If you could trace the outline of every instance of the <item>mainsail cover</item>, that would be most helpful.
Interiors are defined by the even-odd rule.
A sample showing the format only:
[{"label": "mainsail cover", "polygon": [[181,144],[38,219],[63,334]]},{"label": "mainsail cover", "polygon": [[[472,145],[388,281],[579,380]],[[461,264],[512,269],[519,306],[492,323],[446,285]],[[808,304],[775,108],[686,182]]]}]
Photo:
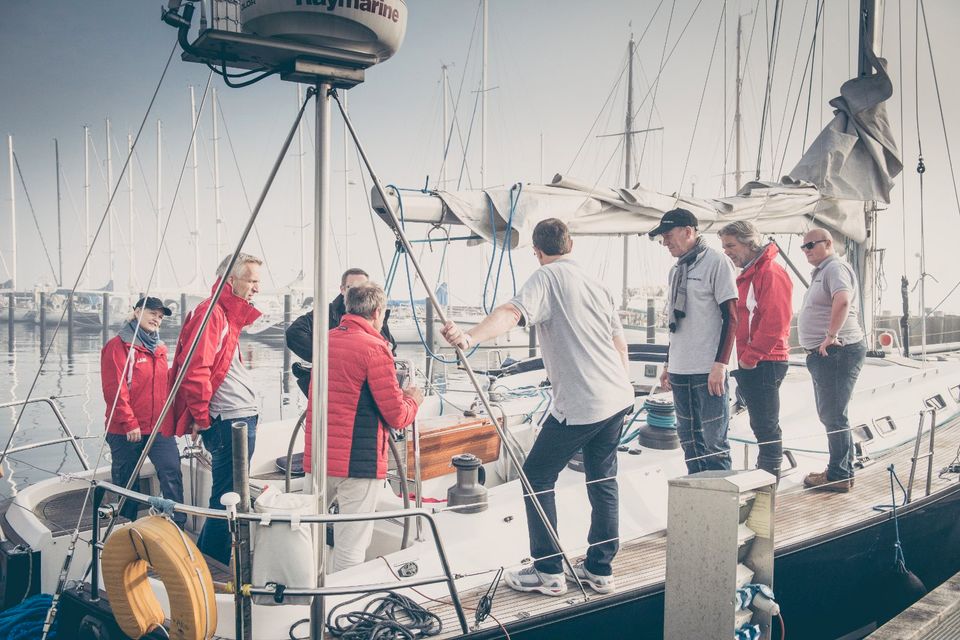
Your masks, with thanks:
[{"label": "mainsail cover", "polygon": [[[877,73],[846,81],[841,88],[841,95],[830,102],[836,111],[833,119],[811,145],[793,171],[778,182],[748,182],[735,196],[722,198],[696,198],[658,192],[638,185],[630,189],[601,187],[568,176],[556,175],[550,185],[525,184],[471,191],[387,192],[396,212],[401,209],[404,221],[437,224],[463,224],[482,239],[502,244],[509,225],[511,247],[528,245],[534,225],[541,220],[552,216],[566,221],[572,234],[593,236],[643,234],[654,228],[665,211],[681,206],[696,214],[703,232],[715,231],[733,220],[751,220],[764,233],[803,233],[814,226],[823,226],[858,243],[867,239],[863,201],[877,200],[888,203],[894,179],[902,167],[884,104],[893,91],[884,60],[872,57]],[[385,218],[384,204],[374,191],[373,206]]]}]

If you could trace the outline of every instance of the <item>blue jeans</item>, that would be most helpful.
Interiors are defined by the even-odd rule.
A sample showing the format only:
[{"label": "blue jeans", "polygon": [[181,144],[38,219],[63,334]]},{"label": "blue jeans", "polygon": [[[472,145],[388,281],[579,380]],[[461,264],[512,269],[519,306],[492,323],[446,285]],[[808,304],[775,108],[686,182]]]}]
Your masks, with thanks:
[{"label": "blue jeans", "polygon": [[[554,487],[560,472],[578,450],[582,450],[588,497],[591,505],[591,523],[588,535],[589,546],[585,563],[586,568],[595,575],[606,576],[612,575],[611,563],[619,548],[619,508],[617,475],[617,451],[624,417],[629,410],[625,409],[604,421],[586,425],[570,425],[558,421],[551,415],[546,421],[527,457],[523,469],[554,531],[558,530]],[[563,561],[529,496],[525,496],[525,502],[531,553],[536,569],[542,573],[557,574],[563,573]]]},{"label": "blue jeans", "polygon": [[[224,510],[220,500],[225,493],[233,491],[232,424],[236,422],[246,422],[248,426],[248,463],[252,457],[255,446],[258,415],[224,420],[219,418],[213,419],[209,428],[200,432],[204,446],[211,454],[212,472],[212,484],[209,508]],[[208,518],[205,522],[196,544],[201,552],[225,564],[229,564],[231,552],[231,542],[227,520],[216,518]]]},{"label": "blue jeans", "polygon": [[729,420],[728,391],[728,382],[725,375],[723,395],[718,396],[710,395],[707,384],[708,374],[679,374],[669,373],[676,413],[678,434],[684,453],[688,474],[709,470],[731,470],[730,448],[727,436]]},{"label": "blue jeans", "polygon": [[817,412],[827,432],[829,455],[827,478],[832,481],[853,478],[854,447],[847,414],[848,404],[865,358],[866,349],[865,342],[861,342],[828,348],[826,358],[817,352],[809,353],[806,358],[807,367],[813,382]]},{"label": "blue jeans", "polygon": [[782,434],[779,422],[780,399],[779,389],[789,367],[786,361],[759,361],[754,369],[739,369],[732,372],[737,381],[737,388],[745,403],[749,413],[750,425],[758,444],[759,453],[756,467],[772,474],[779,480],[782,460]]},{"label": "blue jeans", "polygon": [[[162,496],[167,499],[183,504],[183,485],[179,452],[175,438],[158,434],[148,453],[148,457],[154,465]],[[126,486],[145,447],[149,434],[143,434],[140,442],[129,442],[123,434],[106,433],[106,440],[110,448],[112,461],[111,468],[111,481],[118,486]],[[141,504],[127,499],[120,515],[130,520],[135,520]],[[182,529],[186,520],[186,514],[176,513],[173,519]],[[133,490],[139,490],[135,484]]]}]

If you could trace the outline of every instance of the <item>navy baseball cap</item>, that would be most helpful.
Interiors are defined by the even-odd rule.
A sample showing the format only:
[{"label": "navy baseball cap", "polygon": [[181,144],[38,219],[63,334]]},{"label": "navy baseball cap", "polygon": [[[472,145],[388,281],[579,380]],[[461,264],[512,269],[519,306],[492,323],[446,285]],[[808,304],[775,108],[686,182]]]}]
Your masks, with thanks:
[{"label": "navy baseball cap", "polygon": [[688,210],[682,208],[678,208],[666,212],[661,219],[659,225],[648,233],[649,237],[653,238],[674,228],[681,227],[698,227],[698,221],[694,214]]},{"label": "navy baseball cap", "polygon": [[167,307],[163,303],[159,298],[153,297],[146,297],[140,299],[134,306],[135,310],[144,306],[146,309],[162,311],[164,316],[168,317],[172,315],[172,311]]}]

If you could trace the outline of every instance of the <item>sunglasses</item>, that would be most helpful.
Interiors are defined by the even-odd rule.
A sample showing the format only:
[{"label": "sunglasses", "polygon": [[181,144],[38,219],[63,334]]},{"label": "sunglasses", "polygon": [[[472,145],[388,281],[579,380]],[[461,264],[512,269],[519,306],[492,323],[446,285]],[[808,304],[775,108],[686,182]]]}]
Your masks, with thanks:
[{"label": "sunglasses", "polygon": [[809,251],[813,249],[817,244],[822,242],[826,242],[825,238],[820,240],[812,241],[800,245],[801,250]]}]

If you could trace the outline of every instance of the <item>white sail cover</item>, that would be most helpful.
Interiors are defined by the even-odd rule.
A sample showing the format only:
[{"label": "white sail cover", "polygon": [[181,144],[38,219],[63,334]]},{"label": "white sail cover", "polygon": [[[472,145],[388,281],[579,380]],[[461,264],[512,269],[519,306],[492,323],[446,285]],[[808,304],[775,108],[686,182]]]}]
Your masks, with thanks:
[{"label": "white sail cover", "polygon": [[[747,182],[736,196],[723,198],[697,198],[663,194],[638,185],[632,189],[600,187],[568,176],[556,175],[550,185],[527,184],[473,191],[387,192],[396,213],[401,211],[404,221],[437,224],[463,224],[484,240],[502,243],[509,223],[512,247],[528,245],[534,226],[541,220],[550,217],[564,219],[573,235],[610,235],[643,234],[654,228],[665,211],[679,207],[690,210],[699,219],[701,232],[716,231],[732,220],[751,220],[764,233],[803,233],[814,226],[823,226],[858,243],[866,240],[864,201],[873,200],[888,202],[893,180],[902,168],[884,104],[893,92],[883,59],[872,58],[879,73],[846,81],[841,88],[841,95],[830,102],[836,115],[811,145],[793,171],[778,182]],[[384,204],[374,191],[372,203],[380,215],[385,217]]]}]

